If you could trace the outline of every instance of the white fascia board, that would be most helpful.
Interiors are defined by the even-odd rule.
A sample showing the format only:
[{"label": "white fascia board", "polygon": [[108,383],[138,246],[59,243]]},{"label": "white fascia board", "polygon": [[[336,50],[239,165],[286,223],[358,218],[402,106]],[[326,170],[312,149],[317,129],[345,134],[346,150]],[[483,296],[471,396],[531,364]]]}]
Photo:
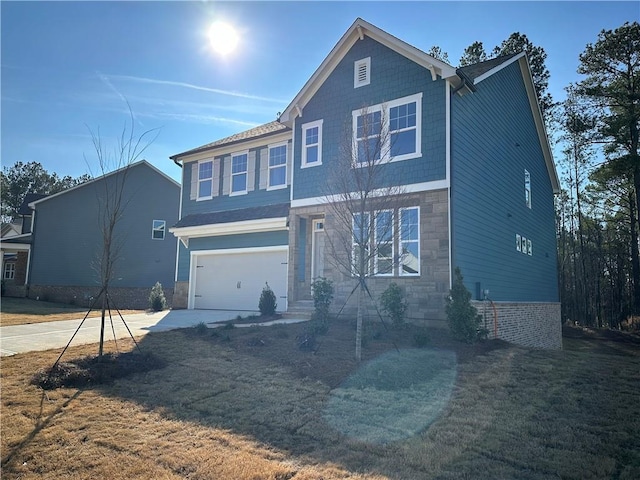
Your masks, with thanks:
[{"label": "white fascia board", "polygon": [[[449,179],[405,185],[397,187],[402,190],[396,194],[401,195],[431,191],[445,189],[449,188]],[[340,202],[342,197],[339,193],[331,196],[312,197],[294,200],[291,203],[291,208],[321,205],[329,203]],[[376,198],[376,191],[374,190],[370,195],[372,198]]]},{"label": "white fascia board", "polygon": [[271,218],[233,222],[218,224],[212,224],[188,227],[169,228],[169,232],[178,238],[189,238],[230,235],[287,230],[287,217]]},{"label": "white fascia board", "polygon": [[227,155],[241,151],[257,148],[280,142],[287,142],[292,139],[292,131],[285,131],[261,137],[219,146],[208,149],[195,153],[175,158],[184,165],[184,164]]},{"label": "white fascia board", "polygon": [[433,79],[434,74],[439,75],[443,78],[451,78],[454,84],[460,83],[455,68],[433,57],[362,19],[358,18],[341,38],[311,77],[289,105],[280,117],[280,122],[290,126],[294,118],[300,115],[306,104],[319,89],[353,45],[365,35],[395,51],[425,68],[429,71]]},{"label": "white fascia board", "polygon": [[[31,245],[30,244],[18,243],[1,243],[0,241],[0,247],[2,251],[29,251],[31,247]],[[16,237],[10,237],[13,238],[18,238]]]},{"label": "white fascia board", "polygon": [[474,79],[474,85],[476,85],[484,80],[515,62],[526,56],[525,52],[521,52],[521,53],[513,57],[498,65],[492,69],[479,76]]},{"label": "white fascia board", "polygon": [[560,184],[551,149],[546,131],[546,127],[543,119],[533,81],[532,75],[526,55],[526,53],[518,56],[520,61],[519,65],[521,70],[525,85],[540,144],[547,168],[554,194],[560,194]]},{"label": "white fascia board", "polygon": [[252,247],[206,250],[195,250],[190,252],[190,257],[192,258],[200,256],[213,255],[245,254],[258,253],[265,252],[288,251],[288,245],[278,245],[274,246]]}]

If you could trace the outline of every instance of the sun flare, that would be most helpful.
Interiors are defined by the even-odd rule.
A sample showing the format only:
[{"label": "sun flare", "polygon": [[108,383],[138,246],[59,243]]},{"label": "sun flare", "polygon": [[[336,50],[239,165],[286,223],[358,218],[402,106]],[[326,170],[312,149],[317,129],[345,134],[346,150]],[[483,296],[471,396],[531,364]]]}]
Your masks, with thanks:
[{"label": "sun flare", "polygon": [[226,55],[235,50],[239,41],[239,37],[233,26],[224,22],[216,21],[210,26],[208,34],[209,40],[212,47],[216,52],[222,55]]}]

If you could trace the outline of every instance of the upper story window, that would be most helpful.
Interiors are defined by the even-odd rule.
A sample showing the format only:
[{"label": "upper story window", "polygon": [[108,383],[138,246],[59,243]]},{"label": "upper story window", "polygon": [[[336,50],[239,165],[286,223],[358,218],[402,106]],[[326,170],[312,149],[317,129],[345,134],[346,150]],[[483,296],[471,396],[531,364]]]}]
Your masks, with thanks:
[{"label": "upper story window", "polygon": [[323,120],[319,120],[302,125],[302,166],[303,168],[322,164],[322,128]]},{"label": "upper story window", "polygon": [[232,155],[231,164],[231,194],[247,193],[248,160],[248,155],[246,152],[240,154]]},{"label": "upper story window", "polygon": [[364,164],[372,162],[377,162],[384,156],[383,147],[384,139],[382,133],[382,110],[372,111],[369,109],[356,117],[356,131],[357,159],[357,164]]},{"label": "upper story window", "polygon": [[198,200],[203,199],[208,199],[212,198],[213,184],[213,160],[208,160],[206,161],[202,161],[198,163],[198,194],[197,196]]},{"label": "upper story window", "polygon": [[400,250],[401,254],[400,261],[400,275],[420,275],[420,251],[419,228],[419,207],[412,207],[400,209]]},{"label": "upper story window", "polygon": [[162,220],[153,220],[152,233],[152,239],[163,240],[164,240],[165,236],[166,226],[166,221]]},{"label": "upper story window", "polygon": [[357,147],[356,158],[356,165],[363,165],[370,162],[404,160],[421,156],[422,106],[422,94],[420,93],[382,104],[372,106],[352,112],[353,118],[354,143]]},{"label": "upper story window", "polygon": [[524,173],[524,182],[525,198],[526,206],[530,209],[532,208],[531,191],[531,181],[530,174],[525,168]]},{"label": "upper story window", "polygon": [[372,58],[368,57],[354,62],[354,88],[356,88],[370,84],[370,69],[371,59]]},{"label": "upper story window", "polygon": [[269,146],[268,153],[269,157],[268,170],[268,189],[273,189],[286,187],[287,161],[287,143],[274,146]]}]

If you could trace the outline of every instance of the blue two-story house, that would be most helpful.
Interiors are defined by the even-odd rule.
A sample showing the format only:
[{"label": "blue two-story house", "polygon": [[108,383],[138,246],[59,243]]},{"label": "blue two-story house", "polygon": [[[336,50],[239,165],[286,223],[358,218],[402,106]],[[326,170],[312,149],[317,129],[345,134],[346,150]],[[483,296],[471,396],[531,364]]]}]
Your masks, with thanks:
[{"label": "blue two-story house", "polygon": [[[338,161],[346,142],[357,150],[381,131],[387,132],[389,145],[375,158],[383,172],[384,187],[398,187],[396,200],[384,216],[390,228],[386,235],[388,258],[373,258],[368,286],[374,299],[393,281],[406,290],[411,320],[442,321],[455,267],[459,267],[492,336],[528,346],[561,348],[560,304],[558,295],[554,203],[559,184],[525,53],[511,55],[456,69],[364,21],[357,18],[278,120],[171,157],[183,167],[180,220],[170,231],[180,239],[173,307],[256,310],[260,293],[266,282],[275,291],[280,312],[298,306],[311,298],[311,282],[318,277],[330,278],[336,287],[335,308],[355,306],[354,279],[331,259],[340,227],[329,205]],[[372,130],[361,126],[368,121],[378,126]]]}]

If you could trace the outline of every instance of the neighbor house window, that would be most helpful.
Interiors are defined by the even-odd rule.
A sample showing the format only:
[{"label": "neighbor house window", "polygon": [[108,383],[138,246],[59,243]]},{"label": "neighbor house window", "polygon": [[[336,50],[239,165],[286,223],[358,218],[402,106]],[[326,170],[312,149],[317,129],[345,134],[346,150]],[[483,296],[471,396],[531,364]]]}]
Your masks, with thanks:
[{"label": "neighbor house window", "polygon": [[399,234],[400,244],[400,275],[420,275],[420,251],[419,228],[419,208],[417,207],[399,209],[400,221],[400,230]]},{"label": "neighbor house window", "polygon": [[243,193],[247,193],[248,155],[246,152],[241,154],[232,155],[231,168],[231,194]]},{"label": "neighbor house window", "polygon": [[370,69],[371,59],[372,58],[369,57],[359,60],[354,63],[354,88],[365,86],[370,84]]},{"label": "neighbor house window", "polygon": [[384,210],[377,213],[375,221],[376,222],[375,231],[375,244],[377,248],[375,259],[375,274],[380,275],[393,275],[394,259],[394,231],[393,210]]},{"label": "neighbor house window", "polygon": [[524,173],[524,182],[525,198],[526,206],[531,209],[532,208],[531,191],[531,181],[530,174],[525,168]]},{"label": "neighbor house window", "polygon": [[354,143],[357,149],[356,156],[356,165],[362,165],[374,161],[395,161],[404,160],[421,156],[421,144],[422,94],[420,93],[382,104],[371,106],[352,112],[353,118]]},{"label": "neighbor house window", "polygon": [[[353,215],[353,225],[352,230],[353,234],[352,239],[352,268],[354,275],[365,274],[363,275],[368,275],[369,271],[369,257],[370,213],[357,213]],[[362,261],[366,262],[362,271]]]},{"label": "neighbor house window", "polygon": [[212,159],[207,161],[202,161],[198,163],[198,192],[197,199],[207,199],[212,198],[213,180],[213,163]]},{"label": "neighbor house window", "polygon": [[15,263],[13,262],[8,262],[3,265],[5,266],[4,267],[3,278],[9,280],[13,280],[15,277]]},{"label": "neighbor house window", "polygon": [[272,189],[284,187],[286,186],[286,179],[287,167],[286,163],[287,151],[287,147],[286,143],[281,145],[273,146],[269,146],[269,153],[268,176],[269,180],[268,187]]},{"label": "neighbor house window", "polygon": [[162,220],[153,220],[152,233],[152,239],[163,240],[164,240],[165,236],[166,225],[166,221]]},{"label": "neighbor house window", "polygon": [[302,168],[322,164],[322,128],[323,120],[319,120],[302,125]]}]

